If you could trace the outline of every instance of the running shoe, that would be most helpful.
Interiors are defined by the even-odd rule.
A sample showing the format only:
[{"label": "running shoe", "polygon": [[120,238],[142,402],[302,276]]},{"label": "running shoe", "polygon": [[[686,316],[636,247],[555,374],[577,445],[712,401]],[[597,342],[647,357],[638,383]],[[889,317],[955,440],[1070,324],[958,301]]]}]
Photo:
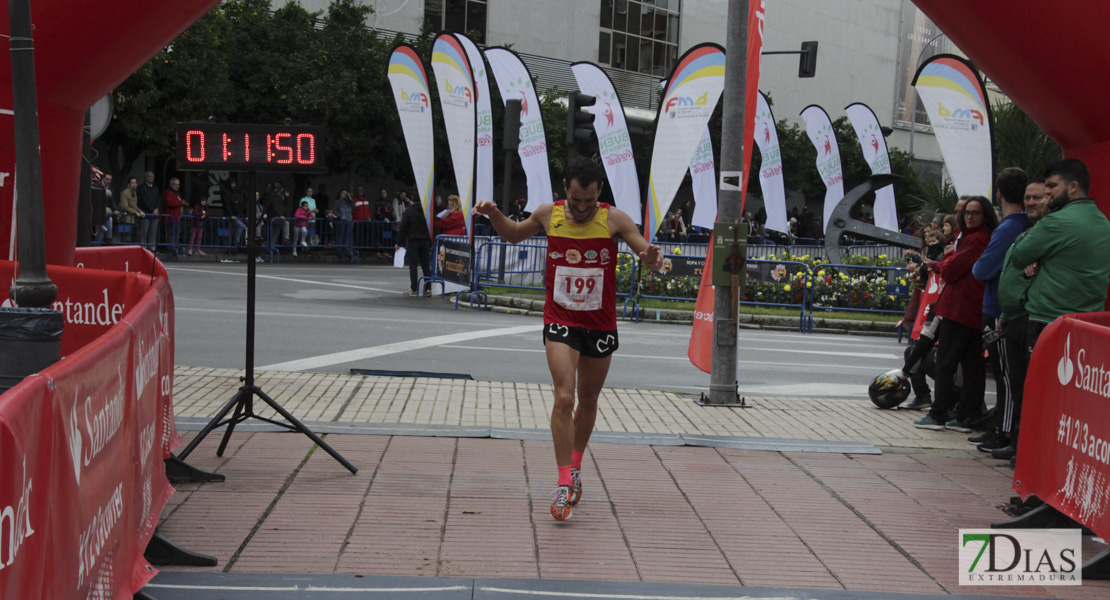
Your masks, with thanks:
[{"label": "running shoe", "polygon": [[913,423],[916,428],[935,430],[941,430],[945,429],[945,424],[933,419],[931,416],[927,415],[926,416],[916,420]]},{"label": "running shoe", "polygon": [[571,492],[568,501],[568,505],[572,506],[576,506],[580,499],[582,491],[582,488],[580,478],[580,469],[571,468],[572,484]]},{"label": "running shoe", "polygon": [[571,486],[562,485],[557,487],[552,495],[551,513],[554,518],[559,521],[568,520],[571,516],[571,508],[568,501],[571,490]]}]

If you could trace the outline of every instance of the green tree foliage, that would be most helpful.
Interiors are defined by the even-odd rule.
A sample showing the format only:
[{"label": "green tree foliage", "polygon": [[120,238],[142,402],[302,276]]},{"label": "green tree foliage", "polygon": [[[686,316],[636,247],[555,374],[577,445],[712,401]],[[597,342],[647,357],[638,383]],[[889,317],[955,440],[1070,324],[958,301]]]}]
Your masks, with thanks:
[{"label": "green tree foliage", "polygon": [[1062,159],[1062,151],[1059,145],[1045,134],[1043,130],[1023,111],[1013,102],[998,101],[991,107],[994,124],[993,133],[995,153],[995,173],[1009,167],[1018,167],[1024,170],[1031,178],[1043,176],[1045,170],[1049,165]]}]

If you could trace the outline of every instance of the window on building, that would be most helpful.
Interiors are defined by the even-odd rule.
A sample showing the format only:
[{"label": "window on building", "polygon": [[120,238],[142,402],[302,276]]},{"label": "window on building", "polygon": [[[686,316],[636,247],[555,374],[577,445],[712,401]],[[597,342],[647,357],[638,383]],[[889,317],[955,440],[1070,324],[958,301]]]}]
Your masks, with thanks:
[{"label": "window on building", "polygon": [[678,51],[680,0],[600,0],[600,28],[598,62],[613,68],[648,74],[658,77],[667,77],[677,60]]},{"label": "window on building", "polygon": [[433,32],[449,31],[470,35],[475,43],[485,44],[488,4],[488,0],[425,0],[425,26]]}]

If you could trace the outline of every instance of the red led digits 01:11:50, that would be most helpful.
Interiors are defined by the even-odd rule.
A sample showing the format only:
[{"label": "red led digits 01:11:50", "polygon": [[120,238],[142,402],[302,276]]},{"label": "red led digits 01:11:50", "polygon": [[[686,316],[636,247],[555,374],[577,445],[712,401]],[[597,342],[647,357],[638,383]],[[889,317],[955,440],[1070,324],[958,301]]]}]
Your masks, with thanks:
[{"label": "red led digits 01:11:50", "polygon": [[195,123],[178,124],[178,168],[188,170],[221,170],[311,172],[327,171],[322,159],[324,152],[324,128],[308,126],[281,126]]}]

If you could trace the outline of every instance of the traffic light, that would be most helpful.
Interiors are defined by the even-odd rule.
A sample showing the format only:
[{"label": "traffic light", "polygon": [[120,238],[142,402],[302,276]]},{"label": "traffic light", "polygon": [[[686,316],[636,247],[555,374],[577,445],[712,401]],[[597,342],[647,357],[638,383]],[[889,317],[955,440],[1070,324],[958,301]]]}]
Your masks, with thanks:
[{"label": "traffic light", "polygon": [[575,144],[579,141],[589,141],[594,133],[593,128],[594,114],[581,109],[596,104],[596,97],[575,91],[568,94],[567,139],[568,155],[573,158],[575,150]]},{"label": "traffic light", "polygon": [[811,78],[815,76],[818,45],[818,41],[807,41],[802,43],[801,47],[798,76],[801,78]]}]

